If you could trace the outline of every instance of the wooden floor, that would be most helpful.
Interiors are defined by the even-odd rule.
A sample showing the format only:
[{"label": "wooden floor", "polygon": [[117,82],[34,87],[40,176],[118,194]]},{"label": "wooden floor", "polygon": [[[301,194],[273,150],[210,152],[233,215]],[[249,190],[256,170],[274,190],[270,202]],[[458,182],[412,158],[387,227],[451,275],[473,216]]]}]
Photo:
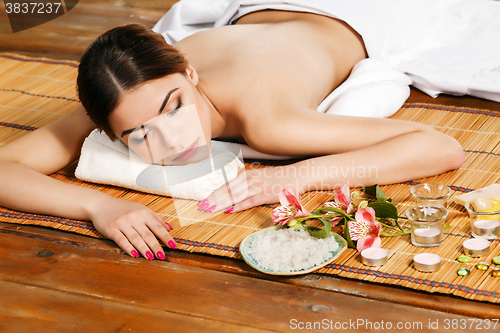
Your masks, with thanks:
[{"label": "wooden floor", "polygon": [[[470,301],[456,297],[422,292],[385,285],[314,274],[290,278],[270,276],[254,271],[242,261],[219,257],[166,250],[166,261],[135,259],[123,254],[113,242],[40,227],[0,223],[0,332],[219,332],[296,331],[315,324],[310,331],[372,331],[379,331],[389,322],[396,328],[398,321],[407,326],[397,331],[447,332],[446,323],[477,318],[500,318],[499,305]],[[130,22],[140,22],[152,27],[174,1],[112,1],[83,0],[69,13],[51,22],[29,30],[12,34],[4,8],[0,6],[0,51],[78,60],[81,53],[97,35],[117,25]],[[459,98],[444,96],[434,100],[413,89],[409,102],[428,102],[500,110],[500,104],[469,97]],[[452,329],[456,332],[475,331],[468,329]],[[500,324],[494,329],[480,331],[500,331]]]}]

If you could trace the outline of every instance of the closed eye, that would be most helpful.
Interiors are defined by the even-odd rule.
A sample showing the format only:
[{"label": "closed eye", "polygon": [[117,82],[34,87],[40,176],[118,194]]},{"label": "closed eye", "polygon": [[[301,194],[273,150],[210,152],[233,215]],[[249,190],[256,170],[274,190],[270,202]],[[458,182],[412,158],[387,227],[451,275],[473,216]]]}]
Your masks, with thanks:
[{"label": "closed eye", "polygon": [[178,99],[178,104],[175,109],[167,113],[167,115],[172,116],[177,113],[182,106],[183,106],[181,98]]},{"label": "closed eye", "polygon": [[[150,133],[151,129],[150,129],[146,131],[145,135],[141,138],[132,138],[131,141],[136,144],[140,144],[144,142],[147,138],[148,134]],[[183,106],[181,98],[178,99],[178,104],[175,109],[167,113],[167,116],[172,116],[176,114],[181,108]]]},{"label": "closed eye", "polygon": [[141,138],[132,138],[131,141],[136,144],[140,144],[146,140],[148,135],[151,130],[150,129],[146,131],[145,135]]}]

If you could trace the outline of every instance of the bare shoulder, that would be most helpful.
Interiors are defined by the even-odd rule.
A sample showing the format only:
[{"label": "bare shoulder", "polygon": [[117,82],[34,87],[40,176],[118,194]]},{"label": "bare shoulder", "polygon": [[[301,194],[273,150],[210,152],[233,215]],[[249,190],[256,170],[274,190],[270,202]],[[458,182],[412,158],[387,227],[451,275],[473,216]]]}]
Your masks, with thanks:
[{"label": "bare shoulder", "polygon": [[32,169],[45,174],[53,173],[78,158],[84,140],[93,129],[95,129],[95,125],[86,114],[83,106],[78,106],[71,113],[48,125],[40,128],[8,144],[0,149],[0,159],[8,159],[19,163],[29,167]]}]

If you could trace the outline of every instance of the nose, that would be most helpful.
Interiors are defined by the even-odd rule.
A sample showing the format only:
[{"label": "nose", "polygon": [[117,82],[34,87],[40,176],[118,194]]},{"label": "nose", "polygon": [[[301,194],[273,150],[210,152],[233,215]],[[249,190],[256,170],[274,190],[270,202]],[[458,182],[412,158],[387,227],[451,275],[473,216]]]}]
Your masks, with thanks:
[{"label": "nose", "polygon": [[172,159],[176,157],[180,153],[184,151],[186,147],[182,142],[182,129],[177,129],[169,128],[169,130],[164,129],[159,129],[157,146],[155,150],[154,148],[155,154],[155,160],[164,159]]}]

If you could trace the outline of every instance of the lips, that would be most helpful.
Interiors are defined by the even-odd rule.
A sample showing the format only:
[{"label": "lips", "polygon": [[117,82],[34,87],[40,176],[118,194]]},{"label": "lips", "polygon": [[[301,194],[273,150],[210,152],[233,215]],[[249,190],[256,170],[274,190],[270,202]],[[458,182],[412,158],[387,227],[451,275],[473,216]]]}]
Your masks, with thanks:
[{"label": "lips", "polygon": [[196,140],[193,144],[188,147],[182,152],[181,152],[179,156],[174,159],[174,161],[185,162],[195,154],[198,148],[198,140]]}]

